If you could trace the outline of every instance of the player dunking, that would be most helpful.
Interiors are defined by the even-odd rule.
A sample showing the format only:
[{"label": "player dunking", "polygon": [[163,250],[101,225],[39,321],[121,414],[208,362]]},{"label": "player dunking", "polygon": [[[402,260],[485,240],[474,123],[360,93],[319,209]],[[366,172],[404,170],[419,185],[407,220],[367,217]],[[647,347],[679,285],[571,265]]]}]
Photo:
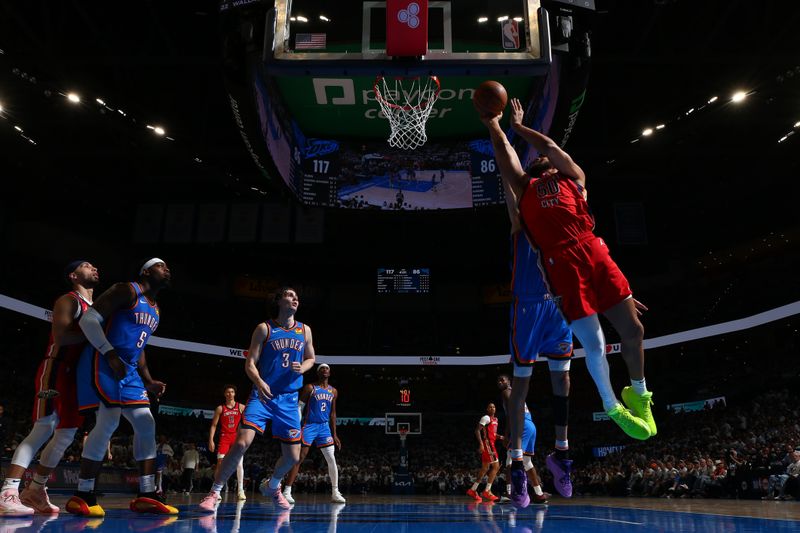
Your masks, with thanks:
[{"label": "player dunking", "polygon": [[[481,117],[489,131],[497,162],[504,180],[508,181],[518,200],[521,223],[527,235],[539,250],[551,291],[560,298],[561,310],[586,352],[587,366],[597,386],[606,413],[631,437],[644,440],[656,434],[656,425],[651,412],[651,393],[647,391],[644,375],[643,328],[638,316],[645,307],[634,299],[627,280],[611,257],[604,241],[593,234],[594,220],[587,205],[584,172],[552,139],[523,125],[523,108],[516,97],[512,102],[511,124],[514,131],[542,155],[527,173],[523,170],[518,157],[499,124],[500,115],[493,117]],[[618,401],[610,381],[609,368],[605,353],[605,339],[597,314],[602,312],[620,334],[623,354],[632,385],[623,389],[622,399],[633,414]]]},{"label": "player dunking", "polygon": [[[73,289],[56,300],[53,311],[51,332],[47,350],[36,374],[33,413],[33,428],[16,449],[6,474],[0,497],[0,516],[24,516],[36,513],[45,514],[58,514],[59,508],[49,502],[46,485],[50,474],[58,464],[68,446],[72,443],[77,430],[84,421],[78,410],[75,375],[79,357],[86,344],[86,340],[78,325],[78,321],[91,305],[94,289],[99,281],[98,270],[87,260],[69,262],[63,272]],[[38,451],[50,439],[42,453],[31,483],[19,494],[18,490],[22,476]]]},{"label": "player dunking", "polygon": [[[228,384],[224,389],[225,403],[218,406],[215,410],[211,423],[208,444],[208,449],[213,453],[215,449],[214,437],[218,426],[220,431],[219,443],[216,448],[217,456],[217,462],[215,474],[219,473],[223,459],[235,441],[242,414],[245,406],[235,400],[236,387]],[[244,479],[243,456],[241,456],[236,468],[238,495],[238,500],[246,500],[246,495],[244,489]]]},{"label": "player dunking", "polygon": [[[467,491],[467,495],[479,502],[483,499],[493,502],[500,499],[491,492],[493,483],[499,470],[499,459],[495,443],[497,439],[503,440],[502,436],[497,434],[498,421],[495,416],[496,410],[494,403],[488,403],[486,413],[480,420],[475,430],[475,434],[478,439],[482,465],[473,485]],[[479,484],[488,471],[486,487],[480,495],[477,491]]]},{"label": "player dunking", "polygon": [[[524,423],[522,433],[522,443],[523,458],[520,462],[534,490],[534,497],[529,500],[539,504],[547,504],[547,496],[543,491],[538,473],[531,459],[535,453],[536,428],[527,404],[523,402],[524,410]],[[500,375],[496,381],[501,393],[504,410],[508,416],[512,394],[511,379],[506,375]],[[515,462],[510,452],[507,457],[506,466],[513,468]],[[528,504],[515,498],[514,503],[524,508]],[[512,496],[520,492],[512,490]],[[527,488],[523,493],[527,494]]]},{"label": "player dunking", "polygon": [[338,390],[329,385],[330,371],[330,366],[324,363],[317,368],[318,379],[315,383],[305,385],[301,391],[299,404],[301,412],[305,410],[304,422],[302,427],[301,440],[302,446],[299,461],[288,474],[283,493],[285,498],[291,504],[295,503],[292,494],[292,485],[298,473],[300,466],[307,456],[311,446],[317,446],[321,451],[326,461],[331,482],[331,501],[338,503],[346,503],[345,499],[338,490],[338,470],[334,454],[334,447],[341,449],[341,444],[336,431],[336,402],[338,398]]},{"label": "player dunking", "polygon": [[293,289],[286,287],[276,293],[274,304],[276,318],[260,323],[253,332],[245,367],[245,371],[253,386],[235,442],[224,459],[209,493],[199,504],[201,511],[214,512],[221,500],[219,493],[241,458],[252,443],[256,432],[263,435],[268,420],[272,420],[272,435],[281,441],[282,454],[268,483],[269,493],[276,505],[284,509],[292,508],[280,489],[281,478],[299,461],[301,428],[298,404],[298,391],[302,385],[302,374],[315,364],[315,356],[311,328],[294,318],[299,305],[299,298]]},{"label": "player dunking", "polygon": [[77,492],[67,501],[66,508],[70,513],[86,516],[104,516],[105,512],[97,502],[94,485],[110,440],[119,423],[121,415],[132,425],[134,435],[133,453],[139,469],[139,495],[130,502],[130,509],[136,512],[160,514],[177,514],[177,509],[164,503],[163,495],[157,493],[155,485],[155,459],[156,455],[155,422],[150,410],[149,393],[160,398],[167,386],[162,382],[152,379],[146,361],[144,349],[161,320],[156,298],[159,292],[170,285],[171,273],[165,262],[157,257],[144,262],[139,271],[138,282],[118,283],[102,294],[80,320],[80,326],[90,344],[81,354],[78,366],[78,400],[81,411],[97,410],[96,423],[86,439],[83,450]]},{"label": "player dunking", "polygon": [[553,395],[553,411],[555,430],[555,452],[547,456],[546,463],[554,477],[555,487],[561,495],[568,498],[572,496],[572,486],[570,475],[572,462],[569,458],[568,430],[570,378],[569,373],[573,350],[572,335],[546,285],[538,254],[522,230],[519,217],[518,198],[508,180],[504,179],[503,184],[507,209],[511,224],[512,259],[511,272],[512,301],[510,322],[511,326],[510,340],[515,388],[507,409],[509,437],[509,455],[512,459],[511,477],[519,490],[514,491],[517,506],[524,504],[528,497],[521,462],[523,458],[521,439],[523,424],[523,407],[529,388],[534,364],[540,355],[547,358]]}]

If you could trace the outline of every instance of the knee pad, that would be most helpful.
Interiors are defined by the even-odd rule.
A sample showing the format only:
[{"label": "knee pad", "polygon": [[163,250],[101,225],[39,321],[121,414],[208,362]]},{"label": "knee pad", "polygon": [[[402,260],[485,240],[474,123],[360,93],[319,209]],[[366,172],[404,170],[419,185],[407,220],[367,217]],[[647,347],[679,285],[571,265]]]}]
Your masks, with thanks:
[{"label": "knee pad", "polygon": [[134,443],[133,447],[134,457],[135,461],[142,461],[155,458],[156,454],[155,427],[155,422],[149,408],[145,407],[137,407],[139,408],[126,409],[123,413],[127,420],[130,422],[134,432]]},{"label": "knee pad", "polygon": [[58,421],[58,416],[55,413],[39,419],[34,423],[30,432],[25,438],[17,447],[12,459],[11,464],[21,466],[25,468],[29,466],[36,454],[51,436]]},{"label": "knee pad", "polygon": [[523,465],[524,469],[526,472],[534,468],[534,466],[531,457],[527,455],[526,455],[524,456],[523,457]]},{"label": "knee pad", "polygon": [[553,395],[553,410],[554,426],[568,426],[569,406],[569,397],[563,396],[557,396]]},{"label": "knee pad", "polygon": [[605,356],[605,338],[598,316],[595,314],[572,322],[570,326],[573,332],[580,342],[584,349],[587,358]]},{"label": "knee pad", "polygon": [[564,359],[548,359],[548,367],[551,372],[566,372],[570,370],[571,364],[571,358]]},{"label": "knee pad", "polygon": [[514,364],[513,371],[513,377],[527,378],[531,377],[533,372],[533,365],[521,366]]},{"label": "knee pad", "polygon": [[96,421],[95,425],[88,435],[84,443],[82,457],[97,462],[102,461],[106,453],[108,444],[112,435],[119,425],[119,419],[121,411],[120,407],[108,408],[101,404],[97,412]]},{"label": "knee pad", "polygon": [[77,428],[67,428],[63,429],[57,429],[53,437],[42,452],[40,459],[40,464],[48,468],[55,468],[63,456],[67,448],[72,444]]}]

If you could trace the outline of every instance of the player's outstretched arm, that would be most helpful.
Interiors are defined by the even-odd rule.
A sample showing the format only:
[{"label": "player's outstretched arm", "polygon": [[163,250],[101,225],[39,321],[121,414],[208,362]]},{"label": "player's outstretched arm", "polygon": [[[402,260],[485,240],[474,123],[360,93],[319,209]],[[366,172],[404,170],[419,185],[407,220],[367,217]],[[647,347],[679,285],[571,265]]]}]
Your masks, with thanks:
[{"label": "player's outstretched arm", "polygon": [[116,283],[99,297],[81,318],[79,325],[87,339],[98,351],[106,356],[109,364],[117,379],[121,379],[127,374],[127,369],[106,337],[102,324],[113,312],[124,307],[130,307],[136,297],[136,293],[128,283]]},{"label": "player's outstretched arm", "polygon": [[487,126],[492,144],[495,158],[499,168],[502,179],[509,184],[514,191],[517,197],[520,197],[527,183],[527,179],[517,154],[511,145],[506,136],[499,123],[502,114],[492,117],[481,116],[480,120]]},{"label": "player's outstretched arm", "polygon": [[261,322],[254,330],[252,335],[247,357],[245,363],[245,372],[247,376],[256,387],[259,392],[260,400],[265,401],[271,399],[273,396],[268,385],[261,377],[258,371],[257,364],[260,358],[262,345],[269,335],[269,328],[266,323]]},{"label": "player's outstretched arm", "polygon": [[547,156],[550,161],[557,170],[563,174],[568,176],[581,185],[585,185],[585,175],[582,169],[573,161],[571,157],[550,138],[543,134],[525,126],[522,122],[524,111],[520,102],[517,98],[512,98],[511,103],[512,107],[511,124],[512,129],[541,154]]}]

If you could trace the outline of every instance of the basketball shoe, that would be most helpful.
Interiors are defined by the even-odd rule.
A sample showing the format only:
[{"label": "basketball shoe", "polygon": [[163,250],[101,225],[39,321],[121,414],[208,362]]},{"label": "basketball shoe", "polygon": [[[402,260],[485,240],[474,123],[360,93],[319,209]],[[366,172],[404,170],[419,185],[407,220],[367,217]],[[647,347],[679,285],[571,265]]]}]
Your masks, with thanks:
[{"label": "basketball shoe", "polygon": [[651,409],[652,403],[652,392],[648,391],[641,395],[637,394],[631,386],[623,387],[621,395],[623,401],[628,408],[638,417],[645,421],[650,431],[650,436],[655,436],[657,433],[657,427]]},{"label": "basketball shoe", "polygon": [[635,416],[627,409],[623,405],[618,403],[606,413],[626,434],[635,439],[640,440],[647,440],[651,435],[648,424],[643,420]]}]

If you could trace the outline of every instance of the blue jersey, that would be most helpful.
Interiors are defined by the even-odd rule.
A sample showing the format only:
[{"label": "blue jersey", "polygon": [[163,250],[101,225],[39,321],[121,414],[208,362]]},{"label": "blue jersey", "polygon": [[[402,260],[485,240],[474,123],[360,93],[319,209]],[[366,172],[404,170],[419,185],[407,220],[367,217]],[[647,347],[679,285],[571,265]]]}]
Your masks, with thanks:
[{"label": "blue jersey", "polygon": [[511,249],[512,262],[511,266],[512,274],[511,288],[513,297],[524,299],[543,299],[549,292],[542,273],[542,267],[539,262],[539,253],[534,249],[523,231],[518,231],[512,235],[511,239],[512,251]]},{"label": "blue jersey", "polygon": [[262,345],[261,355],[257,365],[260,376],[269,386],[272,394],[283,394],[297,391],[302,387],[303,381],[302,374],[292,371],[292,362],[302,362],[305,348],[305,329],[303,324],[297,321],[292,328],[287,329],[282,327],[270,319],[267,323],[268,334]]},{"label": "blue jersey", "polygon": [[107,322],[105,333],[108,340],[124,363],[135,370],[138,364],[139,357],[150,337],[156,330],[159,323],[160,313],[157,304],[149,300],[143,293],[139,284],[132,281],[131,286],[134,290],[136,299],[134,305],[126,309],[120,309],[113,313]]},{"label": "blue jersey", "polygon": [[334,398],[334,394],[331,387],[323,388],[313,384],[313,389],[307,405],[305,423],[329,423],[331,405]]}]

